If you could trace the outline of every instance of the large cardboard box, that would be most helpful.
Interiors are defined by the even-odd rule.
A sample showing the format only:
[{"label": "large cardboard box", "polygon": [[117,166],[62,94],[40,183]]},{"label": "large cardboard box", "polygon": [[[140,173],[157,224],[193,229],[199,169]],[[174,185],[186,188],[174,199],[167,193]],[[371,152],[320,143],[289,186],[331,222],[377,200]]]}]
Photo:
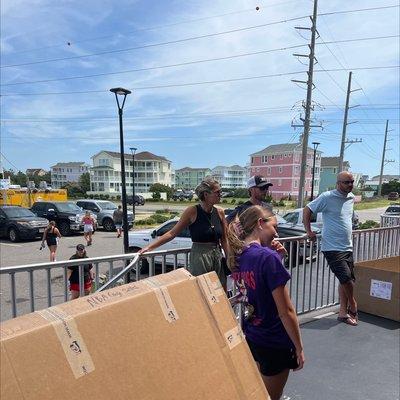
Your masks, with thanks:
[{"label": "large cardboard box", "polygon": [[397,321],[400,321],[400,256],[361,262],[355,264],[355,274],[356,278],[355,289],[355,297],[358,304],[358,309],[365,312]]},{"label": "large cardboard box", "polygon": [[169,273],[119,287],[7,321],[1,325],[1,400],[8,400],[79,400],[101,399],[170,400],[189,400],[193,399],[212,400],[264,400],[269,398],[255,364],[215,272],[195,278],[182,269]]}]

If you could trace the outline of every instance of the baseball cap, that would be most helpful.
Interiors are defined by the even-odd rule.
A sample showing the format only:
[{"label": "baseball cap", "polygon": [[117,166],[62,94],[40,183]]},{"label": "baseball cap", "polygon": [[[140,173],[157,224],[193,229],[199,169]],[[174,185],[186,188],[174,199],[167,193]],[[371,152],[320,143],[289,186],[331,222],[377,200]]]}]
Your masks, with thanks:
[{"label": "baseball cap", "polygon": [[269,182],[268,182],[267,178],[263,177],[259,175],[255,175],[255,176],[250,177],[248,181],[247,182],[247,187],[248,189],[254,187],[260,187],[269,186],[273,186],[273,184]]},{"label": "baseball cap", "polygon": [[86,247],[82,244],[78,244],[76,247],[77,250],[79,251],[83,251],[85,248]]}]

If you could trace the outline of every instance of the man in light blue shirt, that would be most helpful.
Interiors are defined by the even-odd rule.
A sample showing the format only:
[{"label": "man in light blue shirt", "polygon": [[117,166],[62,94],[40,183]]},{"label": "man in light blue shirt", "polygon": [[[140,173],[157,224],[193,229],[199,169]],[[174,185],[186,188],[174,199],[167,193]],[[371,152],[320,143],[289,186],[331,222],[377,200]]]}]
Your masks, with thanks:
[{"label": "man in light blue shirt", "polygon": [[351,173],[345,171],[337,174],[337,189],[322,193],[318,198],[311,202],[304,208],[303,215],[303,221],[308,237],[313,241],[316,235],[311,229],[310,221],[311,219],[311,214],[322,213],[323,222],[321,248],[330,268],[340,282],[339,287],[339,294],[340,306],[338,320],[353,326],[357,325],[358,321],[357,309],[357,305],[353,295],[353,288],[355,279],[354,274],[352,232],[352,223],[354,199],[353,190],[354,179]]}]

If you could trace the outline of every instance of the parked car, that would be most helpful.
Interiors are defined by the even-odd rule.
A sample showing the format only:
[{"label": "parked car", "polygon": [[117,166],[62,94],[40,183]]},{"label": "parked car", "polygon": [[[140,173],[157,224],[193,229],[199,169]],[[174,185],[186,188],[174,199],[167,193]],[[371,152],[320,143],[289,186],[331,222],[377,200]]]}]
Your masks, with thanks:
[{"label": "parked car", "polygon": [[[173,228],[179,220],[179,218],[174,218],[154,229],[147,229],[139,230],[129,233],[129,251],[136,252],[149,244]],[[189,229],[187,228],[171,241],[157,248],[157,250],[165,250],[190,248],[192,244]],[[281,216],[277,216],[278,220],[278,233],[281,238],[285,237],[304,236],[305,231],[303,226],[293,226],[293,224],[287,223]],[[185,254],[178,254],[177,261],[179,267],[186,265],[186,258]],[[141,272],[147,272],[149,266],[148,261],[144,259],[142,262]],[[174,255],[167,255],[166,262],[168,266],[172,266],[174,262]],[[297,251],[297,243],[292,244],[292,259],[295,260]],[[311,256],[310,246],[310,242],[306,243],[306,257]],[[162,257],[158,255],[155,259],[155,263],[160,265],[162,261]],[[303,246],[299,250],[299,258],[303,257]],[[318,233],[320,232],[319,228],[313,225],[313,229]],[[290,250],[290,244],[286,242],[285,246],[288,251]],[[293,261],[293,266],[296,264]]]},{"label": "parked car", "polygon": [[[74,232],[78,232],[83,231],[82,217],[85,215],[81,208],[71,201],[60,202],[56,202],[38,201],[40,202],[35,202],[31,208],[31,211],[39,217],[43,217],[50,221],[54,219],[62,236],[67,236]],[[94,214],[91,215],[95,218]]]},{"label": "parked car", "polygon": [[[143,248],[173,228],[179,220],[179,218],[173,218],[160,225],[157,229],[148,229],[136,230],[129,233],[129,252],[136,252]],[[190,248],[192,244],[189,229],[186,228],[172,240],[157,248],[157,250],[168,250],[175,249]],[[186,256],[183,254],[179,254],[177,258],[178,267],[186,266]],[[141,272],[146,273],[149,267],[149,263],[146,259],[142,259]],[[166,262],[169,268],[174,265],[174,255],[168,255],[166,258]],[[160,256],[155,257],[155,262],[160,266],[162,262],[162,257]]]},{"label": "parked car", "polygon": [[193,198],[193,193],[190,191],[176,191],[172,196],[172,200],[177,201],[192,200]]},{"label": "parked car", "polygon": [[[136,206],[140,205],[144,205],[145,204],[145,200],[143,196],[139,195],[135,195],[135,204]],[[130,206],[131,205],[133,204],[132,197],[133,196],[127,196],[127,202]]]},{"label": "parked car", "polygon": [[[292,223],[294,225],[299,225],[303,226],[303,208],[298,208],[283,215],[283,217],[288,223]],[[322,213],[311,214],[311,223],[316,227],[322,230],[323,221],[322,217]],[[359,218],[356,212],[353,212],[353,216],[352,223],[353,230],[358,229],[359,225]]]},{"label": "parked car", "polygon": [[400,205],[392,204],[394,205],[391,205],[385,210],[384,215],[400,215]]},{"label": "parked car", "polygon": [[[96,215],[97,222],[98,226],[103,228],[109,232],[115,231],[115,226],[113,220],[113,214],[117,207],[113,202],[104,200],[97,200],[86,199],[82,200],[77,200],[76,203],[81,209],[90,211]],[[130,211],[128,211],[128,222],[129,230],[132,226],[133,222],[133,213]]]},{"label": "parked car", "polygon": [[9,238],[10,241],[15,242],[24,239],[33,239],[42,237],[44,231],[48,224],[47,219],[38,217],[31,211],[29,209],[17,206],[0,206],[0,236]]},{"label": "parked car", "polygon": [[393,200],[398,200],[399,198],[399,193],[397,192],[390,192],[388,195],[388,200],[395,201]]}]

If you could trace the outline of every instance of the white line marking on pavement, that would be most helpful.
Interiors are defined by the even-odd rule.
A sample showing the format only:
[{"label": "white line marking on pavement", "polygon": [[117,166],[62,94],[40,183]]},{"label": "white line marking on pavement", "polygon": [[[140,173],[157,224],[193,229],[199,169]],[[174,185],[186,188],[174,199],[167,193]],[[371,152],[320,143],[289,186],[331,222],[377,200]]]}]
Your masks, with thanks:
[{"label": "white line marking on pavement", "polygon": [[7,243],[0,242],[0,245],[15,247],[22,247],[22,245],[19,245]]},{"label": "white line marking on pavement", "polygon": [[313,317],[313,319],[321,319],[335,314],[335,312],[329,312],[324,314],[323,314]]}]

